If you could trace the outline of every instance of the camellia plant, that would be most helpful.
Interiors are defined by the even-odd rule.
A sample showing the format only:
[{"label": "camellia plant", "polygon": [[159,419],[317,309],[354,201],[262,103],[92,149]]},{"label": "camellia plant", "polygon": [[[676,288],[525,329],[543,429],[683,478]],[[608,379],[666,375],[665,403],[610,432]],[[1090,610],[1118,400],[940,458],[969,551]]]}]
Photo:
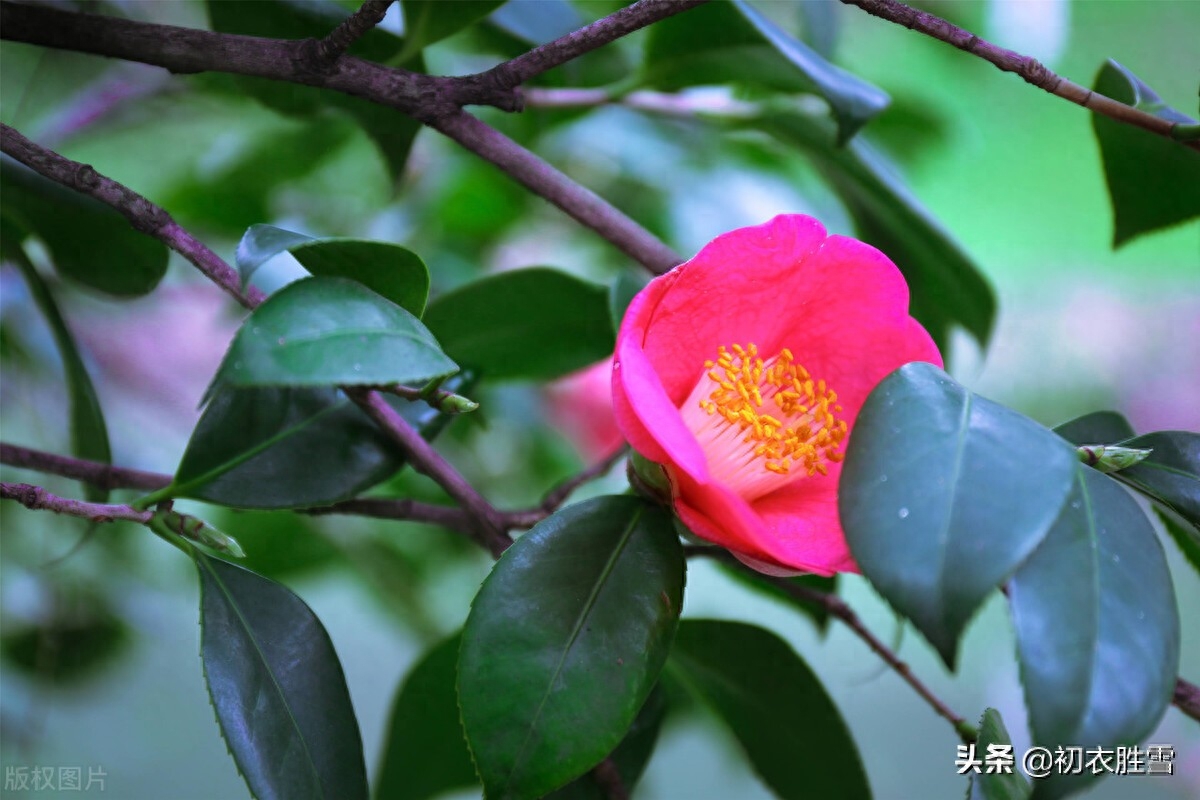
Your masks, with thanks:
[{"label": "camellia plant", "polygon": [[[1135,430],[1120,413],[1099,409],[1051,428],[951,378],[955,334],[986,348],[997,315],[992,290],[971,258],[906,188],[873,142],[915,138],[922,112],[832,62],[832,30],[894,23],[983,60],[1091,114],[1114,214],[1114,246],[1200,217],[1200,127],[1115,60],[1100,64],[1090,89],[929,12],[891,0],[829,2],[479,0],[0,3],[4,85],[2,137],[3,386],[4,697],[14,674],[63,693],[119,659],[133,636],[130,576],[171,584],[179,562],[199,576],[200,666],[220,734],[249,793],[257,798],[423,800],[458,792],[500,800],[703,796],[639,783],[664,728],[718,719],[769,793],[782,798],[913,797],[856,743],[868,725],[838,705],[804,653],[768,622],[699,618],[689,601],[761,595],[822,631],[844,625],[947,730],[937,761],[971,800],[1061,797],[1119,782],[1137,797],[1151,774],[1196,789],[1200,754],[1152,737],[1167,712],[1200,722],[1200,689],[1181,676],[1182,610],[1172,580],[1194,582],[1200,569],[1200,433]],[[706,244],[687,259],[665,242],[685,227],[673,206],[701,188],[694,172],[655,183],[655,148],[670,144],[704,161],[737,164],[766,184],[799,175],[804,208],[772,208],[748,224],[703,218]],[[956,708],[899,655],[901,632],[955,673],[971,619],[992,599],[1008,607],[1023,698]],[[371,592],[422,649],[395,684],[362,686],[339,639],[357,624],[344,614],[329,631],[305,600],[307,575],[336,575]],[[136,793],[120,769],[33,760],[4,707],[5,796],[41,790]],[[897,642],[875,634],[849,600],[877,592],[896,617]],[[226,797],[228,783],[181,787],[162,774],[151,797]],[[643,152],[604,151],[605,140],[642,129]],[[358,721],[393,697],[378,742]],[[167,322],[152,328],[145,304],[159,301]],[[111,355],[126,330],[137,355]],[[124,737],[143,719],[108,720]],[[62,375],[39,368],[56,351]]]}]

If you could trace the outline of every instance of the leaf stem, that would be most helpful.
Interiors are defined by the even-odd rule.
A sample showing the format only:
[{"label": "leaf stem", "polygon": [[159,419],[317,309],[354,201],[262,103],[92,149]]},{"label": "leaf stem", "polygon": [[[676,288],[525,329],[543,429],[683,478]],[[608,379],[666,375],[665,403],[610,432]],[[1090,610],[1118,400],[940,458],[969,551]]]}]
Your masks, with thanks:
[{"label": "leaf stem", "polygon": [[[846,4],[856,6],[871,15],[903,26],[948,44],[991,63],[1002,71],[1014,73],[1030,84],[1059,97],[1122,123],[1135,126],[1175,141],[1181,141],[1174,133],[1176,124],[1098,93],[1057,75],[1035,59],[995,45],[933,14],[915,9],[897,0],[840,0]],[[1200,141],[1188,140],[1186,132],[1181,144],[1192,149],[1200,150]]]}]

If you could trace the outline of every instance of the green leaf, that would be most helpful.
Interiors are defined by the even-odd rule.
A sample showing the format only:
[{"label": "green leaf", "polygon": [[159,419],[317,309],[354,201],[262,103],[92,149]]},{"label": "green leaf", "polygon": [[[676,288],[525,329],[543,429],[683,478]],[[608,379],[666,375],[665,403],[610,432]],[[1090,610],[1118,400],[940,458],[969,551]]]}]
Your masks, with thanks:
[{"label": "green leaf", "polygon": [[1154,510],[1159,519],[1186,559],[1200,576],[1200,532],[1193,526],[1189,526],[1173,513],[1156,506]]},{"label": "green leaf", "polygon": [[55,600],[36,621],[23,622],[9,616],[0,634],[0,653],[8,676],[17,670],[23,678],[60,690],[79,689],[90,680],[102,676],[109,667],[114,667],[133,639],[128,625],[116,614],[105,596],[83,588],[79,583],[55,584]]},{"label": "green leaf", "polygon": [[1123,447],[1152,450],[1150,454],[1138,464],[1120,471],[1114,476],[1176,512],[1200,530],[1200,434],[1184,431],[1160,431],[1134,437],[1120,442]]},{"label": "green leaf", "polygon": [[462,638],[458,633],[429,650],[413,668],[400,686],[392,705],[387,737],[374,795],[379,800],[426,800],[456,789],[477,786],[479,781],[467,747],[459,717],[456,690],[457,661]]},{"label": "green leaf", "polygon": [[682,550],[666,512],[636,497],[598,497],[566,508],[535,526],[504,553],[476,597],[465,627],[459,662],[458,693],[466,736],[489,799],[538,798],[585,773],[617,747],[653,688],[669,650],[681,607],[685,568]]},{"label": "green leaf", "polygon": [[1090,413],[1056,426],[1054,431],[1071,443],[1078,446],[1121,442],[1135,436],[1135,431],[1127,420],[1115,411],[1100,411]]},{"label": "green leaf", "polygon": [[[233,76],[232,83],[268,107],[286,114],[312,116],[331,108],[350,115],[375,143],[387,161],[391,175],[395,180],[403,172],[413,140],[420,128],[419,122],[394,110],[360,98],[311,87],[245,76]],[[257,0],[253,2],[229,2],[225,0],[209,0],[206,4],[213,31],[285,39],[323,38],[347,17],[349,12],[329,0]],[[348,54],[378,62],[392,62],[404,49],[404,41],[381,27],[374,27],[349,48]],[[424,71],[423,61],[417,56],[402,64],[406,69]]]},{"label": "green leaf", "polygon": [[1016,767],[1016,761],[1011,738],[998,711],[988,707],[982,715],[976,747],[976,758],[983,760],[988,756],[990,747],[1006,748],[1009,753],[1014,755],[1012,772],[984,772],[970,775],[969,800],[1025,800],[1030,797],[1032,789],[1029,783]]},{"label": "green leaf", "polygon": [[491,275],[433,300],[423,319],[449,356],[466,366],[476,368],[490,379],[554,379],[612,355],[615,342],[606,289],[550,268],[530,268]]},{"label": "green leaf", "polygon": [[[209,404],[193,432],[171,486],[159,492],[162,497],[189,497],[241,508],[290,508],[320,506],[354,497],[395,473],[405,463],[392,442],[359,408],[341,393],[328,388],[223,388]],[[385,395],[385,400],[428,440],[437,435],[450,419],[421,401],[408,401]],[[442,385],[452,392],[470,382],[458,375]]]},{"label": "green leaf", "polygon": [[[3,239],[4,256],[14,261],[22,273],[34,299],[50,327],[63,364],[70,404],[70,422],[71,452],[74,456],[111,465],[111,451],[104,415],[89,375],[76,346],[74,338],[60,312],[52,292],[18,243],[20,239],[7,217],[0,217],[0,235]],[[93,502],[105,502],[110,491],[84,482],[83,487],[86,498]]]},{"label": "green leaf", "polygon": [[509,0],[488,17],[488,24],[520,42],[526,49],[544,44],[567,34],[584,26],[588,22],[568,0]]},{"label": "green leaf", "polygon": [[260,800],[303,800],[310,798],[349,800],[368,797],[361,736],[341,666],[327,632],[308,606],[288,589],[247,570],[193,551],[201,586],[201,655],[210,697],[226,742],[251,792]]},{"label": "green leaf", "polygon": [[802,149],[849,211],[860,238],[878,248],[897,264],[905,277],[911,292],[910,311],[926,328],[945,351],[951,328],[957,324],[965,328],[982,346],[988,342],[995,316],[995,297],[974,263],[895,175],[882,156],[859,136],[844,147],[836,146],[834,131],[829,121],[790,109],[768,109],[762,115],[735,123],[739,129],[763,130],[785,144]]},{"label": "green leaf", "polygon": [[[635,719],[624,739],[610,757],[611,762],[615,766],[622,786],[630,792],[636,784],[651,756],[667,709],[666,692],[656,685]],[[609,800],[610,794],[601,789],[592,774],[588,773],[546,796],[545,800]]]},{"label": "green leaf", "polygon": [[1055,522],[1071,488],[1077,462],[1074,450],[1056,435],[1018,413],[969,392],[940,369],[925,363],[910,363],[885,378],[867,398],[851,434],[839,486],[839,508],[847,542],[863,573],[892,605],[919,628],[953,669],[958,641],[970,618],[992,590],[1004,582],[1041,542]]},{"label": "green leaf", "polygon": [[[1082,465],[1076,465],[1072,494],[1044,541],[1008,582],[1008,593],[1034,742],[1044,746],[1112,747],[1140,741],[1154,729],[1171,700],[1179,665],[1179,620],[1169,572],[1155,532],[1135,500],[1112,479]],[[1037,783],[1038,797],[1058,797],[1078,789],[1080,785],[1096,776],[1085,775],[1055,776]]]},{"label": "green leaf", "polygon": [[456,372],[458,368],[443,352],[423,323],[409,312],[354,281],[345,278],[316,277],[299,280],[277,291],[247,317],[236,335],[214,379],[213,386],[305,386],[401,384],[419,385]]},{"label": "green leaf", "polygon": [[710,3],[653,25],[647,40],[641,83],[669,92],[696,85],[734,82],[783,92],[815,92],[828,102],[838,123],[838,144],[845,144],[861,126],[884,110],[891,100],[885,92],[830,63],[813,50],[788,34],[743,0]]},{"label": "green leaf", "polygon": [[614,331],[619,331],[622,322],[627,308],[637,294],[647,285],[648,281],[627,271],[622,271],[609,286],[608,300],[609,304],[609,310]]},{"label": "green leaf", "polygon": [[404,47],[396,61],[401,62],[428,46],[451,35],[481,19],[503,4],[506,0],[457,0],[451,3],[444,0],[402,0],[405,36]]},{"label": "green leaf", "polygon": [[746,570],[722,564],[723,571],[739,583],[759,593],[776,599],[791,607],[810,619],[820,632],[825,633],[828,627],[829,613],[825,606],[802,600],[779,586],[776,580],[781,580],[828,594],[837,594],[838,576],[803,575],[781,579],[768,579],[758,573],[752,574]]},{"label": "green leaf", "polygon": [[755,769],[776,795],[782,799],[819,798],[823,800],[854,800],[871,797],[868,781],[851,734],[816,675],[784,641],[767,630],[744,623],[706,620],[685,620],[679,626],[669,664],[669,673],[715,710],[741,743]]},{"label": "green leaf", "polygon": [[402,246],[386,242],[338,238],[314,238],[269,225],[259,224],[250,227],[239,243],[236,255],[237,266],[244,282],[248,282],[252,274],[260,265],[281,252],[288,251],[314,276],[341,277],[356,281],[418,317],[423,314],[428,295],[430,279],[427,267],[417,254]]},{"label": "green leaf", "polygon": [[[1200,153],[1171,140],[1094,112],[1092,118],[1093,126],[1100,148],[1114,214],[1114,249],[1139,235],[1175,225],[1200,215],[1200,193],[1194,189],[1200,182]],[[1171,122],[1194,125],[1196,121],[1166,105],[1156,93],[1125,67],[1110,59],[1098,71],[1093,89],[1097,92]]]},{"label": "green leaf", "polygon": [[165,273],[168,260],[168,249],[160,242],[131,228],[127,219],[112,208],[89,197],[62,187],[21,166],[6,160],[0,166],[0,181],[5,189],[0,194],[0,205],[14,230],[22,228],[36,235],[46,245],[56,269],[61,275],[89,287],[115,296],[130,297],[147,294],[155,288]]}]

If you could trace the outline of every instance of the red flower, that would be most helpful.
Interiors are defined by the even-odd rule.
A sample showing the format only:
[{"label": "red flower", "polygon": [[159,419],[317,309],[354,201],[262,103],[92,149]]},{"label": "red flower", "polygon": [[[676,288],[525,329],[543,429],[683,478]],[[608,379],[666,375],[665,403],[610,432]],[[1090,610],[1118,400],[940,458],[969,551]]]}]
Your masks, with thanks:
[{"label": "red flower", "polygon": [[943,363],[931,336],[908,314],[909,290],[898,268],[874,247],[844,236],[829,236],[817,219],[784,214],[763,225],[736,230],[717,237],[690,260],[651,282],[631,303],[618,335],[612,383],[617,425],[635,450],[665,468],[677,515],[696,535],[722,546],[753,567],[772,574],[857,572],[841,529],[837,508],[837,486],[845,445],[865,398],[883,377],[906,362]]},{"label": "red flower", "polygon": [[564,433],[587,462],[598,461],[613,454],[623,445],[624,439],[616,424],[613,413],[611,388],[612,359],[609,358],[564,377],[549,385],[546,390],[547,407],[550,423]]}]

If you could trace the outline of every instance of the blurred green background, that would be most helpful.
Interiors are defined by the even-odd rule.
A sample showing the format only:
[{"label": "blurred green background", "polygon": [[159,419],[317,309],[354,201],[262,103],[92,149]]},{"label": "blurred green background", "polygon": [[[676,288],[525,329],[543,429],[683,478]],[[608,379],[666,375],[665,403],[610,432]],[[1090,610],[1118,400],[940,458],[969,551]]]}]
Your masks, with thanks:
[{"label": "blurred green background", "polygon": [[[895,106],[866,130],[893,157],[912,190],[975,259],[998,293],[1000,314],[986,353],[964,335],[952,347],[953,373],[970,387],[1051,425],[1102,407],[1123,411],[1138,430],[1200,428],[1200,226],[1194,223],[1143,237],[1113,253],[1111,212],[1088,113],[958,51],[833,2],[820,3],[839,30],[838,63],[891,92]],[[355,235],[402,242],[426,258],[437,291],[488,271],[543,263],[601,280],[634,267],[604,243],[432,132],[420,133],[405,174],[393,185],[372,142],[345,117],[283,117],[211,80],[4,42],[0,49],[0,117],[30,137],[123,182],[161,204],[227,259],[248,224],[268,222],[318,235]],[[141,529],[108,526],[91,534],[82,523],[0,504],[3,659],[0,663],[0,765],[103,767],[111,797],[198,800],[247,796],[208,706],[199,660],[195,578],[191,567]],[[343,661],[374,773],[392,693],[427,645],[458,627],[490,562],[454,535],[416,525],[205,509],[205,514],[244,542],[258,568],[295,588],[322,618]],[[784,212],[813,212],[835,232],[852,233],[847,216],[802,158],[773,145],[611,108],[584,115],[484,116],[690,254],[718,233]],[[186,265],[177,262],[160,289],[138,301],[109,301],[59,283],[54,287],[93,374],[108,420],[116,464],[172,472],[197,416],[196,404],[237,323],[237,311]],[[685,614],[756,621],[788,637],[824,680],[858,740],[877,798],[962,797],[953,732],[848,632],[835,625],[823,639],[806,620],[737,586],[704,562],[690,567]],[[922,4],[997,43],[1034,56],[1085,86],[1106,58],[1117,58],[1183,112],[1195,114],[1200,4],[1189,0],[999,0]],[[584,461],[548,424],[538,387],[511,386],[483,391],[485,428],[461,420],[442,441],[451,457],[495,502],[522,505]],[[0,272],[0,425],[4,441],[66,453],[65,408],[58,357],[18,273]],[[972,718],[988,705],[1001,709],[1020,750],[1029,743],[1004,604],[992,601],[964,640],[961,673],[950,677],[916,634],[902,636],[900,653],[951,707]],[[693,709],[672,717],[636,796],[658,800],[768,797],[715,722]],[[1099,798],[1185,798],[1200,795],[1200,729],[1172,708],[1151,741],[1177,747],[1176,776],[1108,778],[1088,796]],[[1167,541],[1184,623],[1182,676],[1200,680],[1200,586]],[[459,73],[490,66],[483,39],[469,30],[426,52],[430,72]],[[203,27],[207,21],[201,4],[174,1],[110,5],[135,18]],[[886,640],[896,623],[863,580],[844,580],[846,598]],[[4,480],[36,481],[61,494],[78,497],[77,484],[5,468]],[[637,36],[614,47],[598,71],[636,64]],[[437,499],[431,483],[402,474],[388,488]],[[798,3],[761,3],[781,24],[801,25]],[[264,269],[263,286],[278,285],[296,273],[284,256]],[[58,640],[29,633],[48,623],[89,634]],[[577,5],[588,20],[611,10],[613,2]],[[588,491],[622,491],[619,474]]]}]

